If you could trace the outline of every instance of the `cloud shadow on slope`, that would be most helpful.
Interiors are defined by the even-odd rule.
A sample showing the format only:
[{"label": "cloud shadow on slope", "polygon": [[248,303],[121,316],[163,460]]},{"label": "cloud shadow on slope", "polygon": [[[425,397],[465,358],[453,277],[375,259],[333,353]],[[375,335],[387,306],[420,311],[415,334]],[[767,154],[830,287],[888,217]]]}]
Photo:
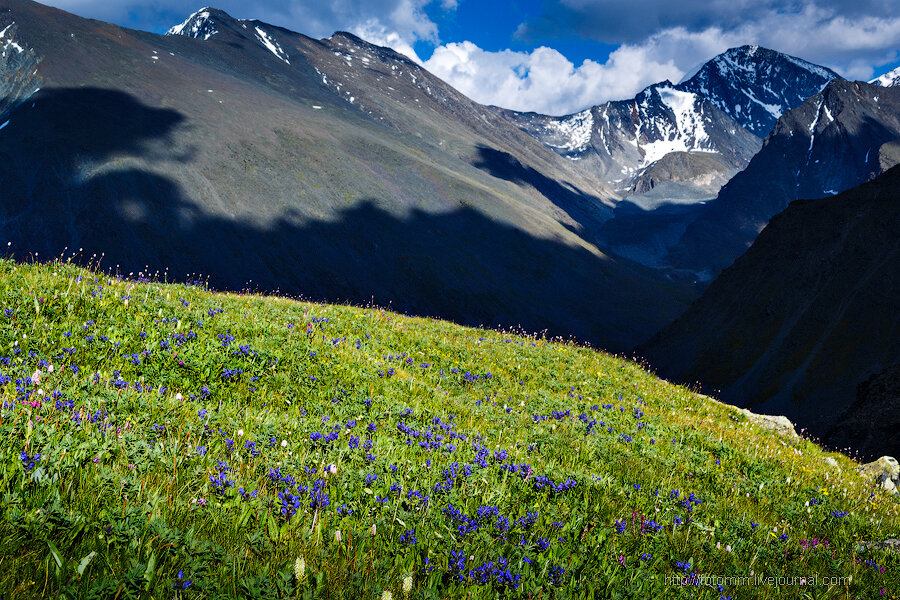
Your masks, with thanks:
[{"label": "cloud shadow on slope", "polygon": [[597,233],[603,224],[612,214],[612,209],[606,206],[601,198],[585,192],[570,182],[561,182],[543,174],[532,167],[524,165],[515,157],[510,154],[479,143],[477,147],[478,157],[472,162],[473,166],[484,171],[494,177],[519,185],[526,185],[530,186],[567,214],[570,218],[581,226],[580,230],[574,226],[565,225],[571,231],[594,242]]},{"label": "cloud shadow on slope", "polygon": [[315,300],[387,306],[411,314],[435,316],[466,324],[512,327],[581,339],[621,352],[650,335],[684,308],[656,287],[664,284],[634,265],[624,266],[581,247],[536,237],[467,208],[439,214],[415,210],[400,218],[378,208],[374,199],[366,199],[341,212],[337,221],[314,221],[290,212],[263,227],[211,214],[186,196],[171,179],[128,165],[86,173],[80,166],[94,160],[151,152],[145,142],[164,140],[185,118],[174,111],[146,107],[133,97],[118,92],[74,89],[42,93],[33,118],[24,107],[14,113],[0,154],[5,166],[0,167],[0,235],[13,242],[18,255],[37,250],[44,257],[60,253],[64,247],[83,248],[83,256],[104,252],[106,266],[118,265],[121,273],[166,269],[177,277],[190,273],[204,273],[216,289],[278,291]]}]

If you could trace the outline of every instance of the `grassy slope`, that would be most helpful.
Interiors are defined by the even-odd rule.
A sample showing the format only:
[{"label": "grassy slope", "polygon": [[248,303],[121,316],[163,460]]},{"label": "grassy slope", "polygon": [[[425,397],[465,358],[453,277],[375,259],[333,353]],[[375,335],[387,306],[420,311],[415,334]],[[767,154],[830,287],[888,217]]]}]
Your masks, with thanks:
[{"label": "grassy slope", "polygon": [[[898,597],[898,557],[855,553],[856,541],[898,537],[898,501],[870,488],[844,456],[829,468],[822,451],[808,441],[790,441],[752,426],[729,407],[656,379],[636,365],[589,349],[366,309],[308,304],[276,298],[211,294],[197,287],[126,282],[60,264],[25,266],[2,260],[0,270],[0,387],[3,403],[0,412],[0,594],[4,599],[61,596],[79,598],[374,597],[386,590],[401,599],[404,575],[411,574],[413,598],[563,597],[814,598]],[[783,575],[853,576],[847,585],[808,587],[728,584],[723,592],[711,587],[666,585],[665,577],[683,573],[714,576]],[[41,383],[25,381],[38,368]],[[305,566],[302,576],[294,570],[300,556]],[[333,463],[336,475],[322,474]]]}]

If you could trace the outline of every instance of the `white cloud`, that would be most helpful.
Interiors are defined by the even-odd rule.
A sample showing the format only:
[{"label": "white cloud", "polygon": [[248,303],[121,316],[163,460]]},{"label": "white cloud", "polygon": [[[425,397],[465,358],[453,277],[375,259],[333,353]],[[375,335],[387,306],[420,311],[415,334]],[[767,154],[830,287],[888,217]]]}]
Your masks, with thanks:
[{"label": "white cloud", "polygon": [[715,26],[692,32],[683,26],[664,29],[638,43],[622,45],[603,63],[588,60],[577,67],[554,49],[543,47],[527,52],[488,52],[469,42],[446,44],[438,47],[424,66],[467,95],[480,102],[514,109],[558,115],[571,113],[608,100],[629,98],[648,85],[666,79],[677,81],[688,71],[728,48],[748,44],[758,44],[828,66],[847,78],[867,80],[873,75],[873,67],[897,60],[900,43],[900,16],[879,17],[863,16],[852,19],[836,14],[834,10],[808,5],[803,10],[789,14],[770,11],[755,20],[727,30]]},{"label": "white cloud", "polygon": [[423,66],[468,96],[484,104],[493,104],[517,110],[541,112],[547,114],[567,114],[609,98],[627,97],[647,84],[681,74],[680,69],[669,60],[648,60],[646,53],[637,48],[624,46],[614,52],[605,64],[587,60],[577,67],[553,48],[541,47],[527,53],[507,50],[499,52],[484,51],[469,41],[439,46]]}]

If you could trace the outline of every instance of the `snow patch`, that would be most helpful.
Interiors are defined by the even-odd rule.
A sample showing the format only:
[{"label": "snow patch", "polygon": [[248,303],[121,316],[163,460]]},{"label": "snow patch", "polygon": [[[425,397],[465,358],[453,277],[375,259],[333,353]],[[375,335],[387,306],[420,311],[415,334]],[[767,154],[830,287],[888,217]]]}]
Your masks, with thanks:
[{"label": "snow patch", "polygon": [[672,112],[675,118],[674,128],[667,121],[658,121],[654,123],[660,131],[659,139],[642,145],[644,157],[640,167],[645,167],[672,152],[706,152],[714,150],[708,148],[709,136],[705,128],[702,113],[695,108],[697,104],[697,97],[695,93],[681,91],[670,87],[658,87],[657,91],[663,104]]},{"label": "snow patch", "polygon": [[544,127],[557,139],[563,142],[559,144],[547,144],[550,146],[564,151],[568,153],[576,153],[583,152],[590,142],[593,125],[592,110],[588,109],[565,118],[550,121]]},{"label": "snow patch", "polygon": [[257,34],[257,39],[271,52],[278,58],[288,64],[290,64],[286,54],[274,39],[273,39],[263,30],[259,27],[254,27]]},{"label": "snow patch", "polygon": [[781,105],[764,103],[758,99],[751,93],[746,90],[741,90],[744,95],[752,102],[761,106],[776,119],[780,118],[783,113],[783,108]]}]

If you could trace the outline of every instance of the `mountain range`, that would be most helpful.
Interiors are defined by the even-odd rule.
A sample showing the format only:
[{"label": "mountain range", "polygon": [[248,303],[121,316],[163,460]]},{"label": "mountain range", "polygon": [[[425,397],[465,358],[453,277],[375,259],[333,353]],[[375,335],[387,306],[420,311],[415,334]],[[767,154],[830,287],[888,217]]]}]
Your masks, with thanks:
[{"label": "mountain range", "polygon": [[[483,106],[468,99],[403,56],[341,32],[321,41],[254,21],[239,21],[211,8],[195,14],[180,30],[183,35],[158,36],[85,19],[26,0],[0,3],[0,26],[7,44],[0,79],[5,103],[0,134],[0,230],[17,253],[59,254],[66,247],[88,256],[105,252],[104,264],[125,273],[164,270],[178,277],[201,272],[217,288],[274,290],[315,299],[392,305],[395,309],[470,323],[541,330],[624,350],[676,316],[694,295],[688,283],[665,280],[656,273],[602,252],[591,235],[612,214],[615,196],[611,190]],[[631,299],[644,298],[655,316],[644,318]],[[598,305],[606,305],[602,319],[594,316]]]}]

